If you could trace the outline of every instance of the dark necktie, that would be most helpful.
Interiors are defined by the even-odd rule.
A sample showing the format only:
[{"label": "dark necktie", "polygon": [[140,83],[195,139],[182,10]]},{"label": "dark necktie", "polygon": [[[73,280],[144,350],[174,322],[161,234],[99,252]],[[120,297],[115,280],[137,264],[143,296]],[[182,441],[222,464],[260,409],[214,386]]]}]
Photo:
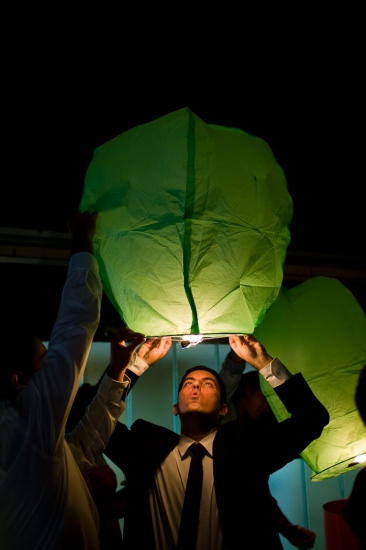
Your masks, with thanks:
[{"label": "dark necktie", "polygon": [[177,550],[184,550],[195,549],[197,540],[199,517],[203,474],[202,459],[205,453],[205,447],[198,443],[190,445],[190,449],[192,455],[184,501],[178,538]]}]

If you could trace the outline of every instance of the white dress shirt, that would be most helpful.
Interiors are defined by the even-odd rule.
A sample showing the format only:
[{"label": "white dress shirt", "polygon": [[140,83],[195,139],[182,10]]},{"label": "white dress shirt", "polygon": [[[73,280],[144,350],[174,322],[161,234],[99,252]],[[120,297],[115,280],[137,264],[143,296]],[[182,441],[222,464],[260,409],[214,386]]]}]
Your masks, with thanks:
[{"label": "white dress shirt", "polygon": [[[175,547],[177,541],[185,492],[191,459],[190,446],[195,441],[182,434],[178,444],[166,458],[157,473],[154,485],[150,491],[150,503],[156,548],[160,550],[170,550]],[[197,549],[222,549],[222,533],[218,513],[213,475],[213,458],[212,451],[216,431],[199,441],[207,450],[202,460],[203,470],[203,480],[199,524],[197,542]]]},{"label": "white dress shirt", "polygon": [[[129,384],[117,382],[105,376],[95,398],[86,415],[72,433],[67,435],[68,444],[65,439],[65,424],[85,367],[93,337],[99,321],[102,288],[95,258],[87,252],[71,256],[67,279],[63,291],[59,312],[42,365],[41,371],[35,374],[19,395],[16,407],[6,400],[0,400],[0,549],[5,550],[87,550],[99,550],[98,532],[99,522],[97,511],[80,471],[84,471],[93,465],[104,449],[124,407],[122,398]],[[14,349],[14,361],[18,358]]]}]

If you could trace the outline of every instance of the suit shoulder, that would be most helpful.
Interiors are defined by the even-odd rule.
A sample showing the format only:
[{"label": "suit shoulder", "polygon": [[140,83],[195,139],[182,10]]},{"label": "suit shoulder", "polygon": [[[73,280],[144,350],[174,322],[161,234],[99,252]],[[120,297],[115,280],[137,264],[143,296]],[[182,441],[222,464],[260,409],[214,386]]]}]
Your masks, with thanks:
[{"label": "suit shoulder", "polygon": [[179,440],[179,435],[165,427],[151,423],[142,419],[138,419],[132,424],[131,429],[132,433],[137,437],[142,438],[146,441],[153,439],[157,443],[161,441],[176,445]]}]

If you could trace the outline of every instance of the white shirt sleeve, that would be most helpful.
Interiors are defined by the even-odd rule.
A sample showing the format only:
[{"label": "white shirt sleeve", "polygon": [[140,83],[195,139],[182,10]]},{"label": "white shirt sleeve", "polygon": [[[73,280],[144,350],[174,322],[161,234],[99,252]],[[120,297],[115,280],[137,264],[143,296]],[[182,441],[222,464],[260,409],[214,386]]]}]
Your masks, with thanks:
[{"label": "white shirt sleeve", "polygon": [[119,417],[125,409],[125,395],[129,386],[129,380],[121,382],[115,381],[107,375],[105,375],[92,402],[88,407],[84,416],[75,428],[71,433],[66,434],[65,438],[80,469],[83,472],[93,466],[107,446],[110,437],[113,432]]},{"label": "white shirt sleeve", "polygon": [[262,376],[268,381],[270,385],[274,388],[282,384],[293,376],[282,363],[278,358],[274,358],[269,364],[259,371]]},{"label": "white shirt sleeve", "polygon": [[56,322],[53,328],[47,352],[42,362],[40,372],[34,374],[24,390],[18,396],[18,408],[26,414],[29,432],[37,446],[46,452],[52,454],[57,446],[63,443],[65,423],[80,383],[86,364],[93,338],[99,322],[102,291],[102,287],[99,275],[98,265],[93,255],[87,252],[82,252],[71,256],[67,278],[63,289],[61,301]]},{"label": "white shirt sleeve", "polygon": [[149,367],[149,365],[136,354],[135,354],[131,363],[128,367],[128,369],[135,373],[137,376],[141,376]]}]

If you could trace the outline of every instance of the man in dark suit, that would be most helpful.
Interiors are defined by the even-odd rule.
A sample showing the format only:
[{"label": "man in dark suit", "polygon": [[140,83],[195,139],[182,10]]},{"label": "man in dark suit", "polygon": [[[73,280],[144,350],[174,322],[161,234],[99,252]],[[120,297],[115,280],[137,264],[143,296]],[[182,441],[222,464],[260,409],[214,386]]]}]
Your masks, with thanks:
[{"label": "man in dark suit", "polygon": [[261,344],[253,337],[232,335],[229,340],[232,348],[240,357],[255,367],[270,383],[292,416],[275,426],[254,428],[236,420],[220,426],[220,421],[227,412],[225,388],[217,372],[201,365],[187,371],[180,383],[177,402],[173,407],[173,413],[180,416],[181,435],[142,420],[136,421],[130,430],[122,424],[118,424],[105,453],[127,475],[124,541],[125,549],[136,548],[163,550],[174,549],[177,545],[181,517],[192,453],[190,445],[199,442],[204,446],[202,494],[200,504],[200,515],[197,539],[192,535],[189,548],[202,550],[282,548],[278,533],[272,517],[268,481],[269,475],[296,457],[312,441],[320,436],[323,428],[329,421],[329,414],[313,394],[301,374],[291,375],[278,359],[272,359]]},{"label": "man in dark suit", "polygon": [[[345,506],[343,512],[344,517],[351,528],[354,534],[359,540],[361,550],[366,550],[366,544],[365,516],[366,508],[366,464],[359,472],[356,478],[351,494],[346,500]],[[366,365],[364,365],[359,376],[355,394],[355,402],[362,419],[366,427]]]}]

